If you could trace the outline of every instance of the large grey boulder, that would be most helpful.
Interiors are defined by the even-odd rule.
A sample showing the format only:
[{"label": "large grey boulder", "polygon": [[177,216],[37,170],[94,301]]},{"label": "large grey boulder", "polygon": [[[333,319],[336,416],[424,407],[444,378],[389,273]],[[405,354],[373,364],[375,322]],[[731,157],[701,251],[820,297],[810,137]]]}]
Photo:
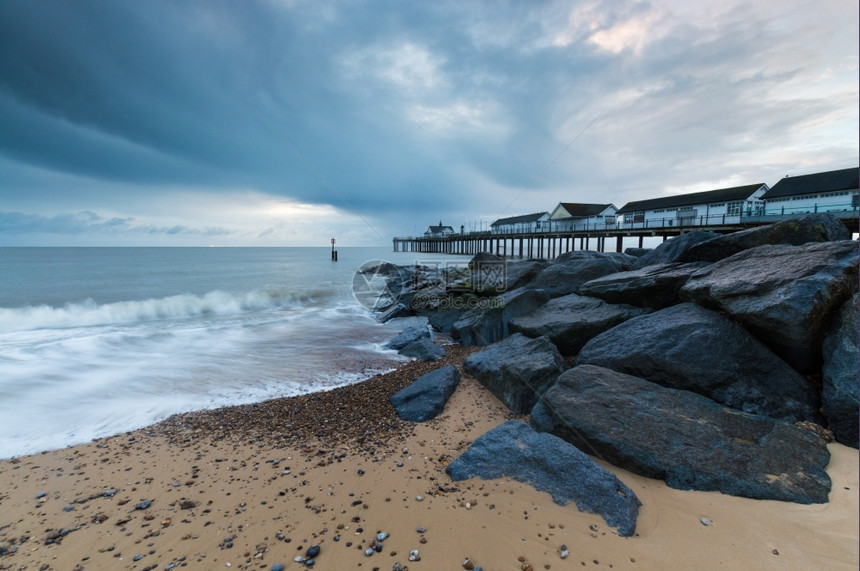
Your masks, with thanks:
[{"label": "large grey boulder", "polygon": [[416,326],[407,327],[392,339],[385,344],[388,349],[399,350],[416,341],[430,338],[430,332],[426,326]]},{"label": "large grey boulder", "polygon": [[826,443],[814,433],[788,423],[727,408],[697,394],[663,387],[639,378],[592,365],[580,365],[564,373],[543,396],[532,412],[531,422],[536,429],[553,433],[581,449],[614,465],[644,476],[665,480],[671,488],[720,492],[749,498],[788,501],[806,504],[827,502],[831,481],[825,469],[830,457]]},{"label": "large grey boulder", "polygon": [[834,322],[823,343],[822,398],[824,413],[837,441],[846,445],[858,448],[858,411],[860,411],[860,397],[858,397],[858,376],[860,369],[860,350],[858,340],[858,294],[854,294],[851,300],[845,303],[836,314]]},{"label": "large grey boulder", "polygon": [[764,415],[793,422],[804,420],[818,420],[816,392],[806,379],[774,354],[745,330],[722,315],[691,303],[684,303],[624,322],[589,341],[582,349],[574,364],[592,364],[639,377],[666,387],[693,391],[722,404],[745,412]]},{"label": "large grey boulder", "polygon": [[845,225],[832,214],[821,213],[801,216],[781,221],[772,225],[762,226],[732,233],[697,245],[689,249],[682,257],[683,262],[703,261],[714,262],[748,249],[764,245],[776,245],[780,244],[797,246],[813,242],[821,242],[850,240],[851,236]]},{"label": "large grey boulder", "polygon": [[467,310],[451,327],[451,336],[463,346],[488,345],[509,335],[509,321],[515,317],[529,313],[533,311],[548,301],[549,297],[544,291],[525,288],[520,288],[494,297],[473,299],[473,308]]},{"label": "large grey boulder", "polygon": [[600,298],[610,303],[627,304],[658,309],[670,306],[679,302],[678,293],[693,273],[706,266],[705,261],[687,264],[675,263],[649,265],[639,269],[611,274],[582,284],[579,289],[579,294]]},{"label": "large grey boulder", "polygon": [[545,290],[552,298],[577,292],[580,285],[590,280],[606,275],[629,269],[636,259],[631,256],[615,253],[602,253],[584,250],[565,253],[557,258],[554,262],[538,273],[528,285],[529,288]]},{"label": "large grey boulder", "polygon": [[388,270],[386,266],[381,266],[379,270],[375,275],[366,270],[353,279],[353,286],[359,290],[358,297],[360,302],[366,303],[364,298],[369,294],[366,290],[375,290],[373,283],[381,276],[385,276],[384,295],[380,297],[392,304],[386,307],[373,306],[382,313],[378,318],[382,323],[394,318],[414,315],[412,300],[418,292],[426,293],[445,290],[441,287],[441,281],[438,277],[434,276],[431,268],[416,265],[398,267],[399,271]]},{"label": "large grey boulder", "polygon": [[487,432],[474,441],[469,449],[447,466],[446,471],[455,482],[477,477],[488,480],[506,477],[525,483],[540,491],[548,492],[555,503],[563,506],[573,501],[580,511],[600,515],[611,527],[617,527],[620,536],[627,537],[634,535],[640,502],[633,491],[610,472],[597,465],[592,459],[572,445],[550,434],[536,432],[524,422],[511,420]]},{"label": "large grey boulder", "polygon": [[432,371],[415,379],[411,384],[391,396],[389,400],[394,407],[396,412],[401,419],[413,422],[422,422],[433,419],[441,413],[445,404],[456,388],[460,379],[459,371],[454,366],[447,366]]},{"label": "large grey boulder", "polygon": [[476,268],[481,265],[486,264],[503,264],[507,261],[504,257],[488,252],[479,252],[473,256],[467,264],[470,269]]},{"label": "large grey boulder", "polygon": [[545,337],[531,339],[521,334],[515,334],[468,357],[464,360],[464,370],[475,378],[513,411],[519,414],[527,414],[543,393],[567,367],[556,347]]},{"label": "large grey boulder", "polygon": [[609,304],[597,298],[586,297],[575,294],[570,294],[549,301],[531,313],[512,319],[509,325],[511,332],[518,332],[531,337],[546,336],[556,345],[560,352],[566,355],[575,355],[588,340],[601,333],[628,319],[647,313],[646,309],[620,304]]},{"label": "large grey boulder", "polygon": [[537,274],[548,266],[550,262],[543,260],[530,259],[526,260],[508,262],[504,271],[504,281],[506,286],[506,290],[510,291],[524,286],[531,282]]},{"label": "large grey boulder", "polygon": [[802,373],[816,372],[821,364],[821,347],[824,331],[834,312],[858,289],[858,243],[853,241],[839,241],[807,244],[803,246],[775,245],[762,246],[741,252],[704,268],[692,275],[679,294],[682,298],[727,314],[745,327],[783,359]]},{"label": "large grey boulder", "polygon": [[652,250],[639,257],[635,263],[634,268],[640,268],[651,265],[673,263],[682,259],[686,254],[688,250],[701,243],[720,237],[720,234],[698,230],[694,230],[683,234],[665,241]]},{"label": "large grey boulder", "polygon": [[517,289],[526,285],[534,278],[536,274],[547,266],[550,262],[535,259],[515,261],[508,261],[501,257],[490,253],[480,253],[475,256],[464,266],[450,266],[447,274],[449,282],[449,290],[475,293],[479,295],[493,295]]}]

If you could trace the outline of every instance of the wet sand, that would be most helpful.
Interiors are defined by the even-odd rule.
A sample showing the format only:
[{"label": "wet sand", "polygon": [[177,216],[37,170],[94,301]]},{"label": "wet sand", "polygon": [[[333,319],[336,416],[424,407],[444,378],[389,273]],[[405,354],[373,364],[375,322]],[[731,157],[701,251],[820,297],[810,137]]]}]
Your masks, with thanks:
[{"label": "wet sand", "polygon": [[[391,570],[396,562],[411,570],[461,569],[466,558],[486,570],[611,568],[616,569],[858,569],[858,450],[830,443],[832,488],[829,504],[808,506],[670,489],[661,481],[652,480],[603,464],[634,490],[643,503],[635,536],[623,539],[598,516],[579,512],[573,504],[557,506],[548,495],[511,480],[451,482],[443,469],[477,437],[515,415],[467,374],[439,418],[419,425],[400,421],[386,399],[421,373],[448,363],[457,365],[476,348],[448,347],[449,353],[441,363],[407,363],[394,372],[330,392],[177,416],[149,428],[57,451],[0,461],[0,552],[0,569],[236,569],[307,568],[293,559],[319,544],[314,569]],[[364,555],[380,531],[388,534],[380,551]],[[418,550],[419,561],[408,561],[411,550]]]}]

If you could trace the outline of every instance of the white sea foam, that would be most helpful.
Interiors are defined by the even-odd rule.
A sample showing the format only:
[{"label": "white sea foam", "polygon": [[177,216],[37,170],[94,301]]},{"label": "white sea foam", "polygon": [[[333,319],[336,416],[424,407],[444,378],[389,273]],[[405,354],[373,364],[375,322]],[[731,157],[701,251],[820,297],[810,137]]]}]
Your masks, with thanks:
[{"label": "white sea foam", "polygon": [[262,311],[306,304],[315,298],[331,296],[332,292],[321,290],[298,295],[286,292],[257,290],[236,294],[215,290],[201,296],[188,294],[175,295],[156,299],[122,301],[112,303],[98,304],[91,299],[78,303],[69,303],[60,308],[47,305],[29,306],[18,308],[0,308],[0,332],[23,331],[38,329],[80,327],[175,319],[203,316],[221,316],[238,314],[250,311]]},{"label": "white sea foam", "polygon": [[[351,295],[353,265],[333,264],[314,249],[236,249],[224,252],[192,249],[51,249],[27,251],[0,248],[0,275],[17,277],[0,291],[0,458],[66,446],[146,426],[172,414],[335,388],[392,368],[401,358],[381,345],[399,331],[402,324],[380,324]],[[362,256],[357,264],[377,256]]]}]

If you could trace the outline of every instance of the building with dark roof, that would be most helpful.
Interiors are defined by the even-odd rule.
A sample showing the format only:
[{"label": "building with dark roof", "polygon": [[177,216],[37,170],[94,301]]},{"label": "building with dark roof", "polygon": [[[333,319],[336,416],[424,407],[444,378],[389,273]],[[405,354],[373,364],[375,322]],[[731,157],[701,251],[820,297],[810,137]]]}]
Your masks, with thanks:
[{"label": "building with dark roof", "polygon": [[561,202],[549,213],[548,230],[557,231],[597,229],[603,229],[615,226],[617,209],[613,204],[597,204]]},{"label": "building with dark roof", "polygon": [[439,224],[435,226],[433,225],[429,226],[427,232],[426,230],[423,237],[442,237],[449,236],[454,234],[454,229],[450,226],[443,225],[441,219]]},{"label": "building with dark roof", "polygon": [[766,205],[766,214],[800,214],[814,212],[844,212],[858,209],[858,175],[860,167],[851,168],[783,178],[763,195]]},{"label": "building with dark roof", "polygon": [[683,194],[630,202],[617,211],[623,225],[633,227],[699,226],[715,224],[735,223],[740,221],[741,216],[757,216],[763,214],[764,204],[762,197],[769,188],[767,184],[757,183],[748,185],[701,192]]},{"label": "building with dark roof", "polygon": [[549,217],[547,212],[534,213],[503,218],[499,218],[489,226],[492,233],[502,234],[533,232],[540,228],[542,223]]}]

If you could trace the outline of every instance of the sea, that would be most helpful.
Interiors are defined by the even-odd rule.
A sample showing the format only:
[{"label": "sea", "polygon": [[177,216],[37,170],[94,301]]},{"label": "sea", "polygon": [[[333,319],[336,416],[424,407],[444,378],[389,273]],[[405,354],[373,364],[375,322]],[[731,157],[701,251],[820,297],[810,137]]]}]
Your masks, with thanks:
[{"label": "sea", "polygon": [[405,326],[402,322],[377,323],[373,300],[385,298],[380,277],[363,271],[383,261],[398,264],[463,264],[469,259],[459,256],[391,252],[390,248],[338,248],[338,260],[333,262],[330,248],[35,248],[0,248],[0,459],[55,449],[147,426],[176,413],[247,403],[329,389],[353,383],[394,368],[405,359],[383,346]]}]

